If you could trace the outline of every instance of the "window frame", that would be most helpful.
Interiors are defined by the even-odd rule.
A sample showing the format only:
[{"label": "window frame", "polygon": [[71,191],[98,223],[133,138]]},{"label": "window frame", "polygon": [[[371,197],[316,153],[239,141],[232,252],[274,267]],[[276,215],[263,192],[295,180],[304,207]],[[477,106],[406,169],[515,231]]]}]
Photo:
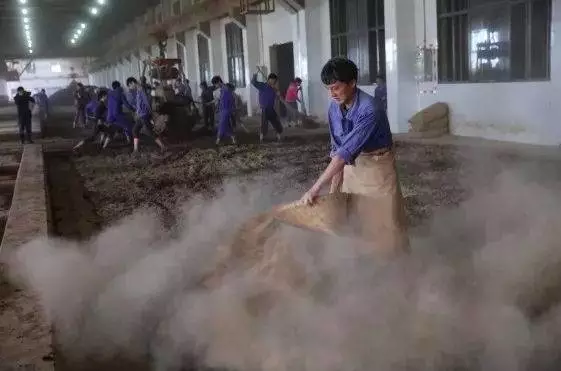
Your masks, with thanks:
[{"label": "window frame", "polygon": [[[211,68],[210,61],[211,63],[210,46],[210,42],[207,37],[197,32],[196,38],[197,36],[197,47],[198,63],[198,67],[199,71],[198,71],[200,82],[205,81],[210,84],[210,79],[212,78],[211,73]],[[201,63],[201,49],[206,49],[205,54],[206,52],[206,59],[204,64],[209,68],[205,69],[203,67],[203,63]],[[200,40],[204,40],[206,48],[203,47]]]},{"label": "window frame", "polygon": [[[547,51],[546,64],[546,77],[532,77],[531,60],[532,62],[532,45],[531,34],[533,21],[532,20],[532,5],[530,4],[541,0],[494,0],[484,4],[471,5],[469,0],[465,0],[466,6],[465,10],[443,11],[439,10],[441,2],[446,0],[437,0],[437,23],[438,65],[438,84],[473,84],[496,83],[551,82],[551,56],[552,54],[551,41],[553,0],[547,0],[547,7],[548,18],[545,42],[545,47]],[[492,79],[480,79],[472,77],[470,50],[472,36],[471,27],[473,9],[478,10],[500,6],[504,6],[508,13],[508,19],[510,27],[512,27],[512,8],[519,4],[525,4],[526,8],[525,20],[524,24],[525,30],[525,53],[524,78]],[[441,53],[443,44],[440,38],[441,28],[440,20],[454,18],[462,15],[466,15],[466,38],[467,42],[464,53],[467,60],[467,79],[463,80],[445,80],[441,80]],[[509,47],[509,62],[512,57],[512,48]],[[509,45],[512,44],[512,36],[509,34]],[[511,77],[513,68],[511,63],[509,70]],[[455,67],[454,57],[452,57],[452,68]],[[453,56],[457,50],[453,48],[452,52]],[[455,3],[463,0],[451,0]]]},{"label": "window frame", "polygon": [[[384,0],[329,0],[330,24],[330,45],[332,57],[343,56],[351,59],[356,63],[359,70],[359,85],[369,85],[375,83],[377,76],[386,72],[385,33]],[[375,55],[377,67],[375,71],[371,70],[371,57]],[[371,34],[375,34],[375,50],[371,50],[370,45]],[[374,20],[370,20],[369,4],[375,3],[373,12]],[[356,45],[355,52],[357,55],[350,56],[349,49],[350,44]],[[347,9],[352,9],[351,12],[352,25],[349,25],[349,20],[347,16]],[[380,33],[383,32],[384,38],[384,42],[380,44]],[[382,12],[382,17],[380,18],[378,12],[381,8]],[[369,77],[365,77],[364,71],[367,71]]]},{"label": "window frame", "polygon": [[[246,65],[245,58],[245,52],[243,42],[243,28],[239,26],[236,22],[231,21],[224,24],[226,47],[226,57],[228,77],[228,81],[234,84],[236,88],[245,88],[247,85],[245,70]],[[233,26],[239,31],[234,34],[231,34]],[[241,65],[238,71],[236,71],[236,65],[241,61]],[[240,79],[239,80],[235,78],[236,73],[240,75]]]}]

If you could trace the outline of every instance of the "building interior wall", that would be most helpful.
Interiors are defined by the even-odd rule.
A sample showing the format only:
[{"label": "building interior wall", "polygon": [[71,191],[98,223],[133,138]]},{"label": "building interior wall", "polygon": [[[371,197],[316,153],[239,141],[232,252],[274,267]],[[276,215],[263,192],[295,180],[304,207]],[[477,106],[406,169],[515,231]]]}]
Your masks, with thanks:
[{"label": "building interior wall", "polygon": [[[424,93],[424,85],[417,81],[417,50],[425,44],[437,45],[437,19],[436,0],[414,0],[410,1],[384,0],[386,63],[386,74],[388,85],[388,115],[394,132],[404,132],[408,130],[408,119],[415,112],[439,100],[448,103],[451,111],[451,133],[493,139],[542,144],[561,144],[561,126],[556,124],[561,112],[561,105],[555,103],[561,87],[561,73],[552,67],[549,81],[498,83],[434,83],[434,92]],[[320,78],[320,68],[331,56],[329,0],[307,0],[305,8],[293,14],[278,5],[274,13],[265,15],[247,15],[244,27],[244,50],[247,87],[237,90],[248,103],[248,112],[255,112],[257,108],[257,93],[250,86],[250,79],[257,65],[263,65],[270,71],[269,46],[293,41],[295,74],[304,80],[303,90],[307,112],[324,120],[329,98]],[[210,41],[212,73],[228,78],[224,27],[231,19],[212,20],[210,27]],[[197,43],[194,31],[187,31],[185,38],[187,47],[186,70],[194,92],[198,92],[199,79]],[[561,48],[553,37],[561,24],[561,0],[553,0],[551,32],[551,66],[556,66],[561,58]],[[115,67],[92,74],[94,81],[105,81],[115,78]],[[360,86],[367,92],[373,95],[375,84]],[[157,55],[157,45],[152,46],[152,56]]]}]

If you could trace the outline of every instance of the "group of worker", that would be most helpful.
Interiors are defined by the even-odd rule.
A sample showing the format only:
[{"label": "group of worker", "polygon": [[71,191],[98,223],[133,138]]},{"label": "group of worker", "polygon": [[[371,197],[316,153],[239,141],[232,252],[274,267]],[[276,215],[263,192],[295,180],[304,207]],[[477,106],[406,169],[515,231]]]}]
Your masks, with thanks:
[{"label": "group of worker", "polygon": [[[88,120],[93,122],[93,129],[91,134],[75,146],[74,150],[81,148],[84,144],[92,142],[99,137],[103,148],[107,147],[110,141],[115,138],[117,134],[122,134],[128,143],[133,142],[133,154],[139,151],[140,135],[143,128],[159,147],[162,152],[167,149],[160,137],[155,133],[152,120],[152,113],[151,100],[147,92],[134,77],[129,77],[126,81],[128,92],[127,94],[119,81],[113,81],[110,89],[102,88],[96,88],[92,97],[82,83],[78,83],[74,96],[76,112],[74,120],[74,127],[84,126]],[[135,116],[132,121],[122,108],[127,108]]]}]

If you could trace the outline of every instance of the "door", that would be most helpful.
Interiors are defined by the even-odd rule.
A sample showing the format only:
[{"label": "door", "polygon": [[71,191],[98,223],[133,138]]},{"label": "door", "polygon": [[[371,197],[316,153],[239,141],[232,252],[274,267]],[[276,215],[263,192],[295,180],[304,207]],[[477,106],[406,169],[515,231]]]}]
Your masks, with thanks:
[{"label": "door", "polygon": [[[280,92],[284,96],[289,85],[295,78],[293,42],[288,42],[290,43],[277,44],[270,47],[270,56],[271,72],[277,74],[278,78],[278,84]],[[281,117],[286,117],[286,109],[284,105],[280,104],[277,111]]]}]

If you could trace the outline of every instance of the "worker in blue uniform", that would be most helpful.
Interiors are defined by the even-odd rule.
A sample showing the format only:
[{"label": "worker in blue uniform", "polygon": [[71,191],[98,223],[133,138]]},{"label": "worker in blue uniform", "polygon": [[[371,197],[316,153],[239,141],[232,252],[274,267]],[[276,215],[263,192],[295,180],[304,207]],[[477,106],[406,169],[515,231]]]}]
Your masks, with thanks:
[{"label": "worker in blue uniform", "polygon": [[134,110],[135,116],[135,124],[133,128],[133,133],[134,153],[138,153],[140,135],[143,128],[147,131],[148,135],[152,138],[159,147],[162,152],[166,151],[166,147],[159,136],[154,131],[152,120],[152,111],[149,99],[145,91],[134,77],[129,77],[126,82],[128,89],[133,93],[135,104]]},{"label": "worker in blue uniform", "polygon": [[231,123],[231,119],[232,115],[235,111],[235,101],[233,93],[224,83],[220,76],[214,76],[211,81],[212,85],[220,91],[220,96],[218,106],[219,123],[217,133],[216,143],[218,146],[223,138],[231,138],[232,144],[236,144],[236,140]]},{"label": "worker in blue uniform", "polygon": [[275,105],[278,94],[276,87],[278,79],[277,75],[273,73],[269,74],[266,83],[257,80],[257,73],[255,73],[251,81],[252,85],[259,91],[259,102],[262,112],[261,118],[260,141],[263,141],[268,132],[268,125],[270,122],[277,134],[277,140],[281,141],[281,135],[283,131],[283,128],[277,113],[275,109]]},{"label": "worker in blue uniform", "polygon": [[302,197],[302,201],[308,204],[313,204],[324,186],[330,185],[330,192],[343,192],[365,196],[357,206],[362,233],[373,236],[382,250],[402,251],[408,248],[404,206],[395,164],[392,135],[385,109],[379,105],[373,97],[357,87],[358,71],[356,64],[347,58],[337,57],[328,61],[321,71],[321,79],[332,97],[328,112],[331,141],[330,163],[314,184]]}]

